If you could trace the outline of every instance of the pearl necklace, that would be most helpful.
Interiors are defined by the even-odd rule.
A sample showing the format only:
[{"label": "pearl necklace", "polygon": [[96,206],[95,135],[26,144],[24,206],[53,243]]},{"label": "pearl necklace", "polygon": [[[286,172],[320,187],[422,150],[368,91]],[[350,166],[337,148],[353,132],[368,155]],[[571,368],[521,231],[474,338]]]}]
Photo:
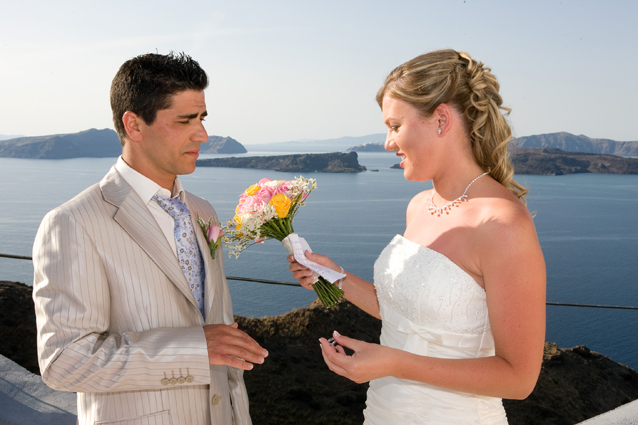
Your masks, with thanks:
[{"label": "pearl necklace", "polygon": [[466,194],[468,190],[472,185],[472,184],[485,175],[489,174],[489,172],[485,172],[472,180],[468,185],[462,195],[452,201],[446,205],[442,207],[438,207],[434,204],[433,197],[436,192],[433,190],[429,198],[428,203],[428,209],[431,214],[432,215],[436,214],[438,218],[444,211],[448,215],[453,207],[457,207],[463,202],[467,202],[467,198],[468,198]]}]

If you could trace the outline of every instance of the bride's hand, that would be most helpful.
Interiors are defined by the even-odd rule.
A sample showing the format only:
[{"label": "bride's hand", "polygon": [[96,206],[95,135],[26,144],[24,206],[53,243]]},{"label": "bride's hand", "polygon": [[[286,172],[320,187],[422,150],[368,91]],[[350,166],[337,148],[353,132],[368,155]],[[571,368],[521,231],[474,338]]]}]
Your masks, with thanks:
[{"label": "bride's hand", "polygon": [[[357,383],[361,383],[391,375],[391,370],[394,356],[392,354],[396,351],[391,348],[354,339],[343,336],[336,332],[332,335],[337,345],[333,346],[324,338],[320,338],[320,341],[323,357],[330,370]],[[342,347],[346,347],[354,351],[353,356],[348,356]]]},{"label": "bride's hand", "polygon": [[[317,280],[313,272],[313,271],[297,262],[292,254],[288,254],[287,260],[290,262],[289,269],[292,273],[293,278],[297,279],[300,283],[300,285],[308,289],[312,290],[312,284]],[[339,272],[340,267],[326,256],[305,251],[305,255],[307,259],[314,262]]]}]

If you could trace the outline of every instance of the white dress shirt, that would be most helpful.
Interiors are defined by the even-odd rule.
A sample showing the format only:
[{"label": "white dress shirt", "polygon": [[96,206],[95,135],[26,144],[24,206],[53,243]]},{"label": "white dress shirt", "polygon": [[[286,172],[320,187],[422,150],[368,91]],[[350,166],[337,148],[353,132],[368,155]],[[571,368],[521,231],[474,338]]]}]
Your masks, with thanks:
[{"label": "white dress shirt", "polygon": [[177,258],[176,246],[174,234],[174,221],[173,217],[160,207],[152,198],[156,193],[163,198],[175,197],[184,203],[184,190],[177,176],[175,180],[172,194],[167,190],[129,166],[120,156],[114,166],[124,179],[142,199],[149,209],[173,250]]}]

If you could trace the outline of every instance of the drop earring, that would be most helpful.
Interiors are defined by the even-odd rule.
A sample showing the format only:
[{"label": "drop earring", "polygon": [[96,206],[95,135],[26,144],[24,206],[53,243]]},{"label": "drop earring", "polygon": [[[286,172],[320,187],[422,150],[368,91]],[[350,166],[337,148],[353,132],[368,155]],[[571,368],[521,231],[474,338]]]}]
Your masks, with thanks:
[{"label": "drop earring", "polygon": [[441,129],[438,129],[438,134],[441,135],[442,131]]}]

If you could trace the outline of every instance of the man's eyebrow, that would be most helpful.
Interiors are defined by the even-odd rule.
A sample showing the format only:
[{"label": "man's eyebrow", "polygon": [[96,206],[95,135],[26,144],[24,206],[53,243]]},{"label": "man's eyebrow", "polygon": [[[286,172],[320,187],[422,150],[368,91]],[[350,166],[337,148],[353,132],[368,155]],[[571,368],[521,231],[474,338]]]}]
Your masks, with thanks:
[{"label": "man's eyebrow", "polygon": [[198,117],[198,116],[205,117],[208,115],[207,111],[205,111],[200,114],[196,113],[193,114],[183,115],[178,116],[179,119],[194,119]]}]

